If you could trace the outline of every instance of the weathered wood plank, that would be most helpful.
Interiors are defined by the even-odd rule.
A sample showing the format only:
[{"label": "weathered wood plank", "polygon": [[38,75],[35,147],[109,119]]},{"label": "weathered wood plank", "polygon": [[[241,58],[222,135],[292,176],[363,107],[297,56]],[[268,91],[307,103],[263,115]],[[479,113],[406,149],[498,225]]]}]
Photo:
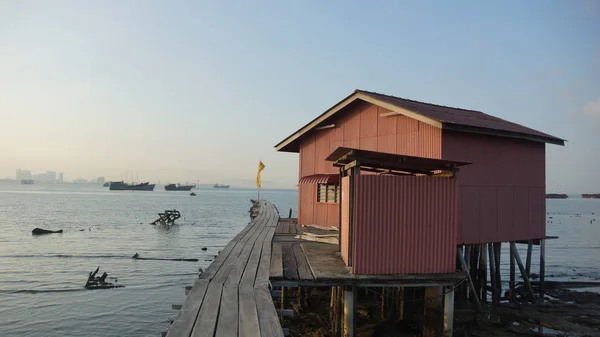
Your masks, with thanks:
[{"label": "weathered wood plank", "polygon": [[279,321],[277,313],[271,296],[266,288],[255,288],[255,295],[258,314],[261,337],[283,337],[283,331]]},{"label": "weathered wood plank", "polygon": [[283,268],[283,274],[285,279],[289,279],[296,280],[298,279],[298,274],[297,265],[291,244],[282,244]]},{"label": "weathered wood plank", "polygon": [[282,251],[282,245],[278,243],[273,243],[272,248],[270,266],[270,277],[276,279],[283,278]]},{"label": "weathered wood plank", "polygon": [[263,247],[264,238],[268,235],[269,228],[264,226],[262,231],[255,241],[247,264],[244,270],[241,282],[246,285],[253,286],[256,278],[260,260]]},{"label": "weathered wood plank", "polygon": [[274,233],[279,234],[283,234],[283,228],[284,226],[282,222],[278,223],[276,227],[276,232]]},{"label": "weathered wood plank", "polygon": [[260,234],[264,228],[258,225],[257,228],[251,236],[244,241],[240,241],[240,251],[239,255],[227,260],[224,267],[230,270],[229,275],[225,275],[223,274],[218,277],[216,281],[221,281],[227,284],[238,284],[240,281],[245,268],[251,253],[254,243],[256,239]]},{"label": "weathered wood plank", "polygon": [[260,336],[260,329],[258,319],[258,315],[255,297],[254,294],[254,288],[252,287],[242,285],[239,289],[239,328],[238,333],[240,337],[246,337],[244,336],[253,337]]},{"label": "weathered wood plank", "polygon": [[275,231],[275,227],[269,227],[269,230],[262,245],[262,249],[259,266],[258,266],[256,278],[255,282],[255,286],[267,286],[269,279],[270,275],[271,255],[271,242]]},{"label": "weathered wood plank", "polygon": [[246,235],[237,242],[235,247],[229,255],[218,272],[217,273],[214,278],[219,282],[225,283],[229,275],[233,269],[239,258],[241,253],[244,248],[247,241],[252,237],[259,234],[262,229],[259,225],[255,224],[246,234]]},{"label": "weathered wood plank", "polygon": [[295,258],[297,265],[298,275],[299,279],[304,280],[313,280],[314,278],[311,271],[306,257],[300,245],[301,244],[293,244],[292,247]]},{"label": "weathered wood plank", "polygon": [[208,286],[209,280],[198,280],[193,287],[177,317],[170,327],[166,337],[187,337],[190,335],[196,320]]},{"label": "weathered wood plank", "polygon": [[223,288],[217,326],[216,337],[227,337],[236,336],[238,332],[238,314],[239,310],[238,305],[238,287],[234,285],[225,285]]},{"label": "weathered wood plank", "polygon": [[290,223],[287,221],[283,223],[284,227],[283,225],[283,233],[285,234],[289,234],[290,232]]},{"label": "weathered wood plank", "polygon": [[214,282],[210,282],[196,321],[192,333],[191,337],[213,337],[216,326],[222,293],[223,283]]},{"label": "weathered wood plank", "polygon": [[267,215],[261,212],[260,212],[258,216],[245,227],[233,240],[228,243],[211,264],[202,274],[200,277],[202,279],[207,279],[211,280],[217,273],[229,256],[234,250],[240,240],[245,237],[252,234],[256,228],[255,224]]},{"label": "weathered wood plank", "polygon": [[303,234],[302,226],[300,224],[296,223],[295,225],[296,229],[296,234],[298,235]]}]

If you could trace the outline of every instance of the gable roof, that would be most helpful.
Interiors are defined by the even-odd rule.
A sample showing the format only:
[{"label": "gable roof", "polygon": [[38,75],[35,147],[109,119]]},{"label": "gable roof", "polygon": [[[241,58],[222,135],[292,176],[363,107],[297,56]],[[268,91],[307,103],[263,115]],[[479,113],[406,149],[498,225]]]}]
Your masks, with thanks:
[{"label": "gable roof", "polygon": [[324,122],[328,121],[341,110],[358,99],[391,110],[391,114],[400,114],[443,129],[465,132],[485,134],[512,138],[516,138],[559,145],[564,145],[565,140],[518,124],[495,117],[482,112],[432,104],[357,89],[351,94],[275,146],[278,151],[291,152],[298,152],[298,141],[308,132],[320,126],[324,126]]}]

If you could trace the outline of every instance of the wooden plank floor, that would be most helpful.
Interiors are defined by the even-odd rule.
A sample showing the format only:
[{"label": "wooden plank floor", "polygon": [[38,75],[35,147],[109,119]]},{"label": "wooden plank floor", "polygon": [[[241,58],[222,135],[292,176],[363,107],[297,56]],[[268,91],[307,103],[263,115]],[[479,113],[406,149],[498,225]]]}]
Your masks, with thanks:
[{"label": "wooden plank floor", "polygon": [[271,255],[272,250],[271,243],[279,221],[279,215],[274,205],[260,200],[259,214],[237,236],[232,239],[195,283],[178,316],[171,326],[167,334],[168,337],[213,337],[218,336],[283,337],[283,331],[268,288],[270,271],[272,266]]}]

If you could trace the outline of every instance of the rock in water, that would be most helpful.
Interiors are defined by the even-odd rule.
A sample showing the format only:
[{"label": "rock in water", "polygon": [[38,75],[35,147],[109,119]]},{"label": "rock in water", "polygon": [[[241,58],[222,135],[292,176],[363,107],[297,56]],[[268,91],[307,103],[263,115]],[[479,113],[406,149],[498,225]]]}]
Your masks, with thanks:
[{"label": "rock in water", "polygon": [[63,233],[63,231],[62,229],[57,231],[47,230],[39,228],[36,228],[32,230],[32,235],[40,235],[56,233]]}]

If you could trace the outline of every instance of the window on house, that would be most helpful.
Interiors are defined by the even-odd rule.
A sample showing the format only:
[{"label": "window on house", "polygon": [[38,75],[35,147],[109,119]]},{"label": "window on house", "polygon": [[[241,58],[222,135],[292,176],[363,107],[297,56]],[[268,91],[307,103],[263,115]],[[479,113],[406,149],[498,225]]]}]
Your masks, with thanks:
[{"label": "window on house", "polygon": [[340,190],[339,185],[335,184],[318,184],[317,197],[317,202],[331,203],[335,203],[339,202],[339,196]]}]

